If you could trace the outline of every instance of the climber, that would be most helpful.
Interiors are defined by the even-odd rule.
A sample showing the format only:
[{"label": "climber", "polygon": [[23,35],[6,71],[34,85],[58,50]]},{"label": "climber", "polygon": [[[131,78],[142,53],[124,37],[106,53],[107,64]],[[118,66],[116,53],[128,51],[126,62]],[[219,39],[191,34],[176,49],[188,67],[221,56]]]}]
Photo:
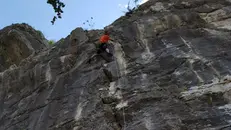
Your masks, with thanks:
[{"label": "climber", "polygon": [[113,55],[109,52],[108,45],[109,43],[108,42],[110,39],[109,34],[107,30],[105,30],[104,33],[105,34],[101,36],[99,40],[100,41],[99,46],[97,53],[99,54],[104,51],[106,51],[109,55]]},{"label": "climber", "polygon": [[[91,63],[92,59],[94,59],[94,57],[100,56],[105,60],[108,62],[114,61],[113,60],[113,55],[111,51],[112,50],[109,50],[111,44],[107,43],[110,41],[108,40],[113,41],[110,37],[108,32],[109,31],[105,30],[103,35],[100,37],[99,42],[100,43],[96,44],[97,50],[97,54],[92,55],[91,58],[90,57],[88,63]],[[104,53],[105,52],[107,53]]]}]

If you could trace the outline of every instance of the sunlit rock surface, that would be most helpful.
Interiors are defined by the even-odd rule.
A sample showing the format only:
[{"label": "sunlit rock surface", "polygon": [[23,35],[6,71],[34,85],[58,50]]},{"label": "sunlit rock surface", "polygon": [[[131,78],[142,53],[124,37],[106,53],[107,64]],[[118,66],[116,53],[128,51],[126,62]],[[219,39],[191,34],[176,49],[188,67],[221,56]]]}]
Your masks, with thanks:
[{"label": "sunlit rock surface", "polygon": [[66,38],[61,40],[53,47],[38,53],[21,61],[19,66],[12,67],[0,73],[0,130],[109,130],[222,130],[227,130],[231,129],[231,59],[231,42],[229,22],[231,3],[227,0],[177,0],[166,0],[162,1],[150,0],[138,8],[131,17],[122,17],[111,24],[109,28],[113,41],[114,62],[106,63],[101,57],[95,57],[88,62],[96,52],[95,45],[103,31],[99,30],[85,31],[80,28],[76,28]]}]

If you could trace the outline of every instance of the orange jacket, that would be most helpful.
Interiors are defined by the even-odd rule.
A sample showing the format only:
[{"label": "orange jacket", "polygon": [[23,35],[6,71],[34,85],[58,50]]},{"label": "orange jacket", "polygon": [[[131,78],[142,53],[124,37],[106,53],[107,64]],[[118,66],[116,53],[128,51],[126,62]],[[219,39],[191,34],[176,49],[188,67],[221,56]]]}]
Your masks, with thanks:
[{"label": "orange jacket", "polygon": [[107,43],[110,39],[109,35],[104,35],[100,37],[100,43]]}]

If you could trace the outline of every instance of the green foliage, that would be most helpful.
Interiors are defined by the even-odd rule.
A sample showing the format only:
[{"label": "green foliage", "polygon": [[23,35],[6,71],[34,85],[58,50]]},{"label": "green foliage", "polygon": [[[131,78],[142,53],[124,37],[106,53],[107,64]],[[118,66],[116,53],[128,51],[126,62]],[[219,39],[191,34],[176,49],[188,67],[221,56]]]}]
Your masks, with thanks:
[{"label": "green foliage", "polygon": [[44,38],[44,37],[43,33],[39,30],[36,30],[39,36],[43,38]]},{"label": "green foliage", "polygon": [[53,40],[49,40],[48,43],[50,45],[54,45],[56,42]]},{"label": "green foliage", "polygon": [[61,19],[62,18],[61,15],[63,12],[63,10],[62,10],[65,6],[65,4],[59,0],[47,0],[47,3],[51,5],[52,5],[53,8],[57,16],[54,16],[51,22],[53,26],[54,24],[55,20],[56,22],[57,17]]},{"label": "green foliage", "polygon": [[[57,18],[61,19],[63,17],[61,16],[63,12],[63,8],[65,7],[65,4],[59,0],[47,0],[47,3],[51,5],[53,7],[54,11],[56,14],[57,15],[53,17],[52,21],[51,22],[53,26]],[[130,12],[134,11],[137,7],[138,8],[139,5],[137,4],[139,0],[133,0],[133,1],[135,5],[135,7],[131,9],[130,6],[130,0],[129,0],[127,10]],[[92,23],[89,25],[90,27],[94,26],[94,23]]]}]

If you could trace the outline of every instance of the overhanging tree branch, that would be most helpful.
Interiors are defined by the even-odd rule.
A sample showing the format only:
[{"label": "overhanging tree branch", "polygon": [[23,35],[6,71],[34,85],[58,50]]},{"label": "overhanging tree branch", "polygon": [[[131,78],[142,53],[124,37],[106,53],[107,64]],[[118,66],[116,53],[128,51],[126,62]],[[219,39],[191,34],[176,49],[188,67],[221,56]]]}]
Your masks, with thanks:
[{"label": "overhanging tree branch", "polygon": [[[47,0],[47,3],[51,5],[52,5],[53,8],[56,14],[57,15],[53,17],[52,21],[51,22],[53,26],[58,17],[60,19],[62,18],[61,14],[63,13],[63,9],[65,6],[65,4],[59,0]],[[132,9],[131,10],[129,4],[130,6],[130,0],[129,0],[127,10],[129,11],[125,14],[128,15],[132,14],[132,13],[135,9],[136,8],[138,7],[137,2],[140,0],[133,0],[136,6],[137,7],[135,7]]]},{"label": "overhanging tree branch", "polygon": [[57,16],[54,16],[51,22],[52,24],[53,25],[57,18],[57,17],[61,19],[62,18],[61,15],[63,12],[63,10],[62,10],[65,6],[65,4],[59,0],[47,0],[47,3],[51,5],[52,5],[53,8]]}]

